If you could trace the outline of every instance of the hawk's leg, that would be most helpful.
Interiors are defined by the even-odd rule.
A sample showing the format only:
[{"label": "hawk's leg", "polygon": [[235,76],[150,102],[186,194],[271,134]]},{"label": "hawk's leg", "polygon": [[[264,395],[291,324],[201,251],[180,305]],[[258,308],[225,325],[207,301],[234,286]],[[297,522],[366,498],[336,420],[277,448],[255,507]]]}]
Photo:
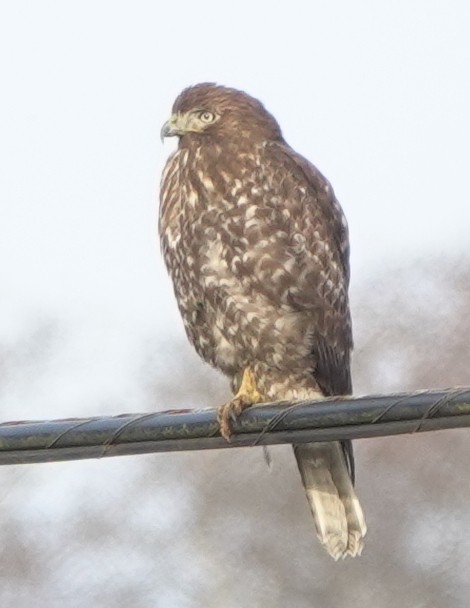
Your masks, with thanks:
[{"label": "hawk's leg", "polygon": [[220,427],[220,434],[229,442],[232,434],[231,424],[233,420],[243,412],[243,410],[257,403],[262,402],[262,398],[257,388],[254,373],[248,366],[244,371],[241,384],[235,396],[227,403],[218,408],[218,419]]}]

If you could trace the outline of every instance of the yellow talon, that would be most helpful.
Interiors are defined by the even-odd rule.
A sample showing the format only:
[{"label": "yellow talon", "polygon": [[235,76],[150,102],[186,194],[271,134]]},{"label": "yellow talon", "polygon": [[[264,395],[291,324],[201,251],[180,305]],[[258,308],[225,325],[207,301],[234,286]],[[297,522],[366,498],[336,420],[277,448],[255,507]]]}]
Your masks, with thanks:
[{"label": "yellow talon", "polygon": [[262,402],[262,397],[257,388],[254,374],[248,366],[243,373],[242,381],[238,390],[232,400],[222,406],[218,410],[218,419],[220,427],[220,434],[229,442],[232,435],[231,423],[241,414],[243,410],[257,403]]},{"label": "yellow talon", "polygon": [[262,398],[261,395],[257,389],[255,376],[251,369],[248,367],[244,370],[241,384],[239,389],[235,397],[241,397],[250,402],[250,405],[261,402]]}]

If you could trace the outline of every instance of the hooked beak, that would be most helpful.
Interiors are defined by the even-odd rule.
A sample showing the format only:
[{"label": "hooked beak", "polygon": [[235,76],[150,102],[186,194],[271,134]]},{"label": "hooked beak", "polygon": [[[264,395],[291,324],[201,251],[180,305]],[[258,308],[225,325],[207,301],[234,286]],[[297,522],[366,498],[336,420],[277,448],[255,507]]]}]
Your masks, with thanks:
[{"label": "hooked beak", "polygon": [[164,124],[161,129],[160,133],[160,137],[163,144],[165,136],[166,137],[172,137],[177,135],[178,133],[176,128],[175,127],[175,122],[173,117],[166,122]]}]

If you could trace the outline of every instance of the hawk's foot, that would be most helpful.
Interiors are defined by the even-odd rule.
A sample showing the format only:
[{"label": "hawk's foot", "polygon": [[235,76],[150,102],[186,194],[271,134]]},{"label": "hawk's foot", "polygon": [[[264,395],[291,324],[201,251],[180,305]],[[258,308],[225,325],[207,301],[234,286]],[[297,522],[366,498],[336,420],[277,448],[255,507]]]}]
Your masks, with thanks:
[{"label": "hawk's foot", "polygon": [[232,422],[246,409],[252,405],[262,402],[262,398],[256,386],[256,381],[253,373],[249,367],[244,370],[241,384],[237,393],[229,402],[218,408],[218,418],[221,436],[230,441],[232,434]]}]

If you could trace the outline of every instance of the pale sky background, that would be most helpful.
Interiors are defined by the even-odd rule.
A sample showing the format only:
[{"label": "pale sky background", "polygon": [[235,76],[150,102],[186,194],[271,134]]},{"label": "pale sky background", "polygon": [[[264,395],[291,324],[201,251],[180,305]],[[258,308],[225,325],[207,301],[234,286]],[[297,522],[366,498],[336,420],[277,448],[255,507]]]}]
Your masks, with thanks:
[{"label": "pale sky background", "polygon": [[[189,354],[169,281],[164,270],[156,233],[158,183],[162,167],[175,142],[160,143],[159,132],[180,89],[204,80],[241,88],[260,98],[280,123],[288,143],[315,163],[331,181],[349,219],[352,247],[352,294],[367,279],[409,259],[455,256],[456,262],[468,255],[470,212],[470,3],[466,0],[355,1],[343,0],[225,3],[213,0],[167,2],[82,0],[78,2],[17,0],[0,4],[0,348],[21,360],[0,387],[0,420],[140,411],[141,347],[179,341]],[[29,482],[36,478],[39,491],[32,499],[27,486],[2,485],[15,510],[18,499],[27,514],[63,511],[87,487],[91,493],[118,484],[137,459],[117,459],[113,464],[100,462],[55,465],[53,477],[48,466],[22,468]],[[185,382],[177,363],[155,353],[155,365],[168,370],[170,381]],[[87,486],[71,486],[79,474],[87,477]],[[206,406],[214,405],[208,390]]]},{"label": "pale sky background", "polygon": [[[470,127],[470,5],[465,2],[422,2],[240,2],[235,6],[209,1],[168,4],[152,2],[17,2],[2,6],[0,17],[1,107],[0,140],[0,289],[1,295],[0,340],[14,346],[39,320],[58,319],[69,327],[63,344],[74,351],[53,362],[50,381],[40,374],[46,400],[93,400],[94,391],[122,391],[143,337],[182,338],[183,332],[169,283],[160,258],[156,230],[158,183],[161,169],[175,142],[159,143],[159,128],[169,115],[173,99],[184,86],[209,80],[245,89],[261,99],[280,122],[287,140],[319,167],[332,182],[349,218],[352,246],[353,288],[381,268],[412,256],[419,259],[467,252],[470,192],[468,178]],[[18,378],[21,392],[32,387]]]},{"label": "pale sky background", "polygon": [[68,328],[64,346],[74,351],[54,362],[48,378],[42,369],[42,391],[19,378],[12,399],[4,401],[3,410],[18,412],[18,389],[25,405],[32,397],[22,393],[31,389],[38,405],[92,402],[95,391],[123,391],[129,368],[143,338],[182,339],[183,333],[170,285],[163,267],[156,234],[158,181],[162,167],[175,142],[160,143],[159,128],[169,115],[174,97],[187,85],[209,80],[244,89],[261,99],[280,122],[287,141],[315,163],[331,181],[350,221],[353,289],[372,274],[408,258],[467,254],[470,190],[468,177],[470,129],[470,4],[465,1],[441,2],[422,1],[374,2],[324,1],[279,3],[242,1],[232,5],[208,0],[175,3],[86,1],[78,2],[3,2],[0,14],[0,174],[0,291],[1,297],[0,342],[12,346],[29,333],[38,320],[61,320]]},{"label": "pale sky background", "polygon": [[[278,120],[289,143],[314,162],[331,181],[349,219],[352,245],[352,288],[392,262],[467,253],[470,193],[468,176],[470,129],[470,4],[465,1],[339,1],[241,2],[230,4],[207,0],[196,2],[83,2],[4,2],[0,10],[0,261],[1,293],[0,342],[14,346],[39,319],[59,319],[68,324],[67,347],[74,351],[53,364],[49,379],[42,373],[43,392],[34,386],[35,403],[77,404],[87,397],[92,411],[94,390],[122,392],[129,365],[143,338],[149,335],[163,339],[183,338],[183,330],[159,252],[156,233],[158,181],[163,165],[175,142],[160,143],[158,130],[169,115],[172,101],[184,86],[208,80],[244,89],[261,99]],[[17,393],[29,390],[20,377],[12,401],[7,399],[2,410],[18,412]]]}]

